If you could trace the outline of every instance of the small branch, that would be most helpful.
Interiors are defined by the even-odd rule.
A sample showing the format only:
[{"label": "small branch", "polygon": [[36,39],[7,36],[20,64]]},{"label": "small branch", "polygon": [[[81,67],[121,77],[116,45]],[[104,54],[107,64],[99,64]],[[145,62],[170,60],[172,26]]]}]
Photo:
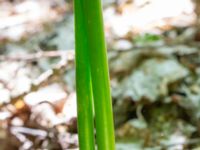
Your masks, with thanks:
[{"label": "small branch", "polygon": [[[70,55],[72,59],[71,60],[75,59],[74,58],[75,53],[73,49],[69,50],[58,50],[46,51],[42,51],[35,53],[30,54],[14,55],[15,56],[9,55],[0,55],[0,61],[34,61],[43,58],[54,58],[59,57],[66,56]],[[116,50],[112,50],[112,49],[107,52],[112,53],[121,53],[136,50],[146,49],[153,50],[151,49],[156,49],[168,46],[170,47],[182,45],[189,46],[193,47],[200,48],[200,44],[198,42],[194,42],[186,43],[174,42],[176,43],[164,43],[160,45],[149,45],[141,46],[133,45],[131,48],[123,50],[120,49]],[[189,54],[193,53],[195,52],[192,52]]]},{"label": "small branch", "polygon": [[54,50],[52,51],[42,51],[32,54],[30,54],[16,55],[12,56],[0,55],[0,61],[32,61],[42,58],[52,58],[65,56],[71,54],[69,55],[74,55],[74,50]]},{"label": "small branch", "polygon": [[20,134],[18,133],[23,134],[25,134],[33,136],[37,136],[42,137],[44,138],[48,135],[46,131],[37,129],[33,129],[24,127],[20,127],[15,126],[11,127],[11,132],[14,134]]}]

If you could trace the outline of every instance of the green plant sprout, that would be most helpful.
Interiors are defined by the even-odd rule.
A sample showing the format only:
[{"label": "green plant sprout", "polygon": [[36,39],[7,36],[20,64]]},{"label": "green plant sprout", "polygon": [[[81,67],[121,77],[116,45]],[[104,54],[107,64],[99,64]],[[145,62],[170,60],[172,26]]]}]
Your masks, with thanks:
[{"label": "green plant sprout", "polygon": [[[108,69],[107,54],[105,41],[104,34],[103,21],[101,1],[99,0],[74,0],[75,20],[75,38],[76,60],[76,84],[77,92],[78,120],[78,124],[79,144],[80,150],[95,150],[95,142],[97,145],[98,150],[115,150],[115,142],[114,131],[113,118],[109,76]],[[96,141],[94,135],[94,119],[95,117],[96,137]]]}]

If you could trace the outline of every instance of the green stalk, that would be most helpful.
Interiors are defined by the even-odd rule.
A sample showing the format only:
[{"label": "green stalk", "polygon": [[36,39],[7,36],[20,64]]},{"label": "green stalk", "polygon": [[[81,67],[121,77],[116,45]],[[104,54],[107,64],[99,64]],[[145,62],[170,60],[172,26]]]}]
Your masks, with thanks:
[{"label": "green stalk", "polygon": [[78,114],[77,112],[78,120],[78,124],[79,144],[80,150],[93,150],[95,149],[94,138],[94,125],[93,116],[94,118],[93,111],[92,90],[91,82],[91,78],[88,49],[88,42],[86,37],[85,39],[86,32],[85,21],[82,13],[83,11],[81,3],[82,0],[75,0],[74,4],[75,12],[75,36],[76,62],[76,82],[77,98],[77,102]]},{"label": "green stalk", "polygon": [[89,51],[90,62],[92,81],[93,93],[95,113],[96,128],[97,142],[98,150],[114,150],[115,148],[114,128],[113,121],[112,105],[110,87],[108,68],[107,55],[104,33],[101,0],[80,0],[83,7],[83,15],[86,22],[86,28],[87,32],[86,37],[88,39]]},{"label": "green stalk", "polygon": [[[94,149],[93,143],[94,141],[92,134],[93,130],[92,125],[92,98],[91,89],[93,92],[94,105],[95,115],[97,143],[98,150],[115,150],[114,127],[113,123],[112,104],[111,98],[108,68],[107,55],[105,41],[104,36],[103,21],[101,4],[100,0],[75,0],[75,26],[76,54],[76,76],[77,84],[78,106],[78,120],[79,140],[80,150],[89,150]],[[90,75],[92,79],[92,88],[91,88],[90,84],[91,82]]]}]

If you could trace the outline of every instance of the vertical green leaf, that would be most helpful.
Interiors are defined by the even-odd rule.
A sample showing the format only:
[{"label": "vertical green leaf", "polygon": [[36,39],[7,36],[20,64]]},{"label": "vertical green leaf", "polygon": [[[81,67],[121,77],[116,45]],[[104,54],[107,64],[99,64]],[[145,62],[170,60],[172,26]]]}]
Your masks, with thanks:
[{"label": "vertical green leaf", "polygon": [[[94,142],[89,138],[92,138],[90,130],[94,130],[91,128],[87,129],[85,128],[90,126],[91,119],[85,118],[86,123],[83,123],[85,116],[91,117],[92,107],[91,100],[91,85],[89,89],[89,85],[92,78],[92,90],[93,94],[95,115],[96,129],[96,133],[98,150],[114,150],[115,148],[114,130],[112,108],[112,104],[110,90],[110,86],[108,68],[107,56],[103,25],[102,9],[100,0],[75,0],[75,15],[76,49],[76,67],[78,103],[78,117],[79,141],[81,150],[90,150],[93,146],[89,147],[89,143]],[[84,140],[84,132],[90,134],[85,137],[86,140]],[[86,106],[82,109],[90,109],[88,110],[82,110],[81,106]],[[81,112],[85,112],[84,116]]]},{"label": "vertical green leaf", "polygon": [[88,43],[87,38],[85,38],[86,33],[85,20],[83,16],[83,8],[81,4],[81,0],[75,0],[74,4],[75,14],[75,40],[76,68],[76,84],[77,96],[78,120],[78,124],[79,144],[80,150],[93,150],[95,149],[94,140],[94,125],[93,116],[92,93],[91,79],[90,68],[89,60],[88,47]]},{"label": "vertical green leaf", "polygon": [[88,44],[89,46],[89,52],[90,62],[92,81],[93,93],[95,112],[96,129],[98,150],[114,150],[115,148],[114,133],[113,121],[112,104],[110,90],[109,76],[108,69],[107,54],[104,34],[103,23],[102,10],[101,1],[99,0],[82,0],[82,4],[84,8],[84,12],[83,12],[86,22]]}]

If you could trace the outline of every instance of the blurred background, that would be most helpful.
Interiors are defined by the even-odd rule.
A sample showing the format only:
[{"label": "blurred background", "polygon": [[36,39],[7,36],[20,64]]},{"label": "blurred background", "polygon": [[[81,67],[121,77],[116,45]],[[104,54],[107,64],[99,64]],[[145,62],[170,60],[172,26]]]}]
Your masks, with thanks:
[{"label": "blurred background", "polygon": [[[115,124],[116,144],[117,150],[200,150],[200,25],[200,0],[103,0],[103,6],[105,33],[107,43],[112,93]],[[78,141],[76,121],[76,101],[74,59],[74,27],[73,0],[0,0],[0,146],[0,150],[28,150],[32,149],[57,150],[78,149]]]}]

